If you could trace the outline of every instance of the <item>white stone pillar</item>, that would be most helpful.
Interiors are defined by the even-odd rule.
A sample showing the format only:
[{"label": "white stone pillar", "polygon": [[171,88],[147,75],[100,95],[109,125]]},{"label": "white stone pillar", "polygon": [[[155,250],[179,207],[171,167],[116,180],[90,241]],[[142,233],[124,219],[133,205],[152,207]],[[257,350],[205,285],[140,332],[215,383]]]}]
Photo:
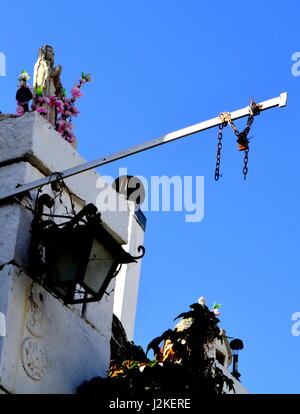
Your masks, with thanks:
[{"label": "white stone pillar", "polygon": [[[29,251],[31,235],[32,212],[13,200],[0,205],[0,313],[4,315],[6,326],[6,336],[0,338],[0,389],[12,393],[74,393],[83,382],[95,376],[106,376],[110,357],[110,347],[111,329],[114,299],[114,279],[107,290],[113,293],[104,296],[100,302],[87,304],[83,318],[81,313],[82,305],[65,305],[40,286],[33,283]],[[0,190],[8,189],[43,177],[57,171],[62,171],[86,161],[37,113],[27,113],[20,118],[0,116]],[[96,185],[100,178],[95,169],[64,180],[74,195],[75,208],[78,212],[87,203],[95,203],[99,192]],[[128,244],[131,239],[129,210],[124,206],[128,201],[119,199],[124,208],[117,212],[107,211],[100,214],[107,229],[120,244]],[[30,306],[29,294],[31,293],[38,307]],[[45,186],[43,191],[52,195],[50,186]],[[34,202],[36,194],[34,189],[30,194]],[[64,202],[69,202],[65,194]],[[66,212],[62,209],[58,214]],[[26,204],[25,198],[21,203]]]},{"label": "white stone pillar", "polygon": [[[115,292],[114,313],[122,323],[129,341],[133,341],[138,294],[141,267],[141,260],[136,263],[132,263],[123,266],[116,279]],[[137,251],[137,246],[144,244],[144,238],[146,219],[141,211],[134,212],[134,203],[129,202],[130,207],[130,213],[128,231],[128,243],[124,247],[131,255],[135,256],[139,254]]]}]

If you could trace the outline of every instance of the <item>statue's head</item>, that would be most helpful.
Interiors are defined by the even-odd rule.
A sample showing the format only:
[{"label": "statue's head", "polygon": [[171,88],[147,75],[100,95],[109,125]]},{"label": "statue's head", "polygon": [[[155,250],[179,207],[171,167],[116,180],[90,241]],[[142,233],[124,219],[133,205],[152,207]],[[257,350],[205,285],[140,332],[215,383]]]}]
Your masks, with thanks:
[{"label": "statue's head", "polygon": [[53,66],[54,62],[54,55],[55,57],[54,51],[52,47],[48,45],[43,45],[39,50],[39,57],[41,57],[45,60],[48,61],[51,66]]}]

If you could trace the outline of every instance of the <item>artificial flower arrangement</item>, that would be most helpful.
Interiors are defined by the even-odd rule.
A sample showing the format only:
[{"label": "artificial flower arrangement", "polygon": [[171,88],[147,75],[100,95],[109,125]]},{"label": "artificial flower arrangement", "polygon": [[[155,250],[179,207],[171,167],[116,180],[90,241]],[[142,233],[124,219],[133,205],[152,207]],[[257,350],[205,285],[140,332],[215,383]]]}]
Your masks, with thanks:
[{"label": "artificial flower arrangement", "polygon": [[30,110],[38,112],[41,116],[47,116],[51,109],[55,109],[57,116],[55,128],[60,134],[62,138],[72,144],[76,141],[76,140],[73,130],[75,128],[71,118],[77,117],[79,113],[78,109],[75,103],[83,94],[81,90],[84,84],[92,81],[91,74],[85,74],[82,72],[77,84],[76,82],[71,90],[71,98],[66,96],[66,90],[63,89],[61,98],[54,95],[49,97],[43,96],[43,88],[42,86],[36,89],[32,92],[30,85],[27,83],[30,77],[26,71],[22,71],[18,79],[19,80],[17,96],[17,106],[16,115],[21,116],[30,109],[28,107],[28,102],[32,99],[34,100]]}]

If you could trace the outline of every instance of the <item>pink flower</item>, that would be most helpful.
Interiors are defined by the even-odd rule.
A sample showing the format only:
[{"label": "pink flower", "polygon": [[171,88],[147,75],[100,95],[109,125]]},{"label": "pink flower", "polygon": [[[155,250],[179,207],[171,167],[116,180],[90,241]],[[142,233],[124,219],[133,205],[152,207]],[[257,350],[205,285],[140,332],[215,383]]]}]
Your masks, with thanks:
[{"label": "pink flower", "polygon": [[54,105],[57,99],[57,97],[56,96],[52,96],[48,99],[50,100],[50,105]]},{"label": "pink flower", "polygon": [[70,108],[71,113],[72,111],[72,116],[77,117],[77,115],[81,112],[79,112],[77,107],[75,106],[74,106]]},{"label": "pink flower", "polygon": [[41,114],[46,114],[44,115],[48,114],[48,110],[44,107],[39,107],[37,110],[37,112]]},{"label": "pink flower", "polygon": [[76,86],[74,86],[71,90],[72,97],[75,98],[79,98],[79,97],[83,96],[83,94],[81,90]]},{"label": "pink flower", "polygon": [[86,83],[88,81],[86,80],[87,79],[79,78],[79,82],[82,84]]},{"label": "pink flower", "polygon": [[71,130],[73,130],[74,126],[73,123],[69,122],[66,122],[66,127],[70,129]]},{"label": "pink flower", "polygon": [[65,130],[65,127],[61,126],[63,127],[58,127],[57,131],[61,134],[63,134]]},{"label": "pink flower", "polygon": [[72,136],[73,134],[72,130],[69,128],[65,128],[65,132],[69,135],[67,136]]},{"label": "pink flower", "polygon": [[64,104],[70,104],[71,103],[71,99],[66,97],[63,97],[62,100]]},{"label": "pink flower", "polygon": [[75,141],[75,137],[73,133],[72,134],[67,136],[65,139],[69,142],[71,143]]},{"label": "pink flower", "polygon": [[220,314],[219,310],[217,309],[213,309],[212,312],[217,316],[221,315]]},{"label": "pink flower", "polygon": [[57,122],[57,125],[60,127],[66,127],[66,121],[61,119],[60,118]]},{"label": "pink flower", "polygon": [[62,101],[58,99],[55,102],[55,103],[57,110],[58,113],[63,113],[64,111],[64,106]]},{"label": "pink flower", "polygon": [[16,110],[16,115],[20,116],[24,114],[25,112],[23,107],[19,105],[18,106]]},{"label": "pink flower", "polygon": [[38,102],[43,103],[50,104],[50,99],[47,97],[38,97],[37,100]]}]

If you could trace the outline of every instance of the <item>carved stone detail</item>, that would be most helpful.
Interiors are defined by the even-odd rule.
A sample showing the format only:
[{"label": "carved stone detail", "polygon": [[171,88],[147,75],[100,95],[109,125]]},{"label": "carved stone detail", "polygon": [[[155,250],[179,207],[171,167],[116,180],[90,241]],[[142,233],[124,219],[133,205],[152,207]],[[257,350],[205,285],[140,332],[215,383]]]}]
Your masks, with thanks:
[{"label": "carved stone detail", "polygon": [[26,326],[28,330],[33,336],[38,338],[42,338],[44,334],[43,306],[42,297],[43,299],[42,289],[36,284],[31,285],[31,291],[29,300],[29,304],[28,317],[26,322]]},{"label": "carved stone detail", "polygon": [[43,347],[39,341],[33,338],[26,338],[22,345],[21,354],[23,367],[27,375],[32,379],[38,381],[43,377],[47,365],[46,362],[46,352]]},{"label": "carved stone detail", "polygon": [[43,337],[43,322],[42,317],[43,319],[43,314],[41,308],[31,308],[29,312],[29,316],[27,322],[26,321],[26,326],[28,330],[34,337],[41,338]]}]

